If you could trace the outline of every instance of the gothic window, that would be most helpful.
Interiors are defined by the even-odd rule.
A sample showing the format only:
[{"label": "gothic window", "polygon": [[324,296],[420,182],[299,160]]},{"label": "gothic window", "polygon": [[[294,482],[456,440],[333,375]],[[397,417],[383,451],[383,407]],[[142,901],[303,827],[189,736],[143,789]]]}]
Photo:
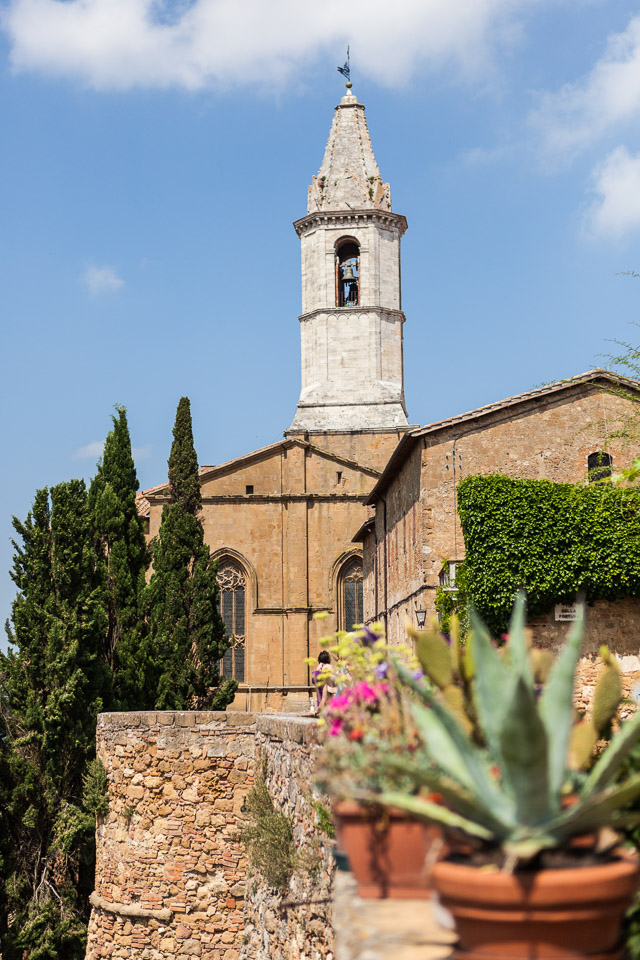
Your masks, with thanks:
[{"label": "gothic window", "polygon": [[588,473],[588,481],[591,483],[609,479],[611,476],[612,456],[603,451],[597,451],[588,455],[587,461]]},{"label": "gothic window", "polygon": [[246,576],[243,569],[234,561],[224,558],[219,563],[217,578],[220,590],[220,610],[225,626],[227,637],[232,641],[221,662],[221,672],[224,677],[234,678],[241,683],[245,681],[245,639]]},{"label": "gothic window", "polygon": [[339,242],[336,248],[336,276],[337,306],[342,307],[358,306],[360,300],[359,280],[360,276],[360,251],[358,243],[348,237]]},{"label": "gothic window", "polygon": [[353,557],[345,564],[340,573],[338,584],[338,615],[339,629],[351,631],[356,624],[363,624],[363,566],[361,557]]}]

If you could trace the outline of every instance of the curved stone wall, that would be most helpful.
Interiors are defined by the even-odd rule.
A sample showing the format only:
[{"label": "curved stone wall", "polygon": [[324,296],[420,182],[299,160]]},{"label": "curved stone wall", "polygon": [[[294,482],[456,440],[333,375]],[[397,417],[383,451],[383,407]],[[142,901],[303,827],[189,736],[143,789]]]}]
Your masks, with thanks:
[{"label": "curved stone wall", "polygon": [[[96,880],[85,960],[195,960],[256,960],[263,957],[272,960],[330,960],[333,938],[329,913],[333,869],[330,843],[317,829],[309,798],[316,739],[313,719],[231,712],[164,712],[104,714],[98,718],[97,750],[107,772],[110,806],[108,815],[98,823]],[[253,783],[256,751],[268,770],[267,782],[276,807],[292,820],[296,847],[304,856],[305,868],[296,872],[286,894],[268,888],[258,875],[248,876],[244,849],[237,837],[244,799]]]},{"label": "curved stone wall", "polygon": [[107,770],[111,810],[98,826],[96,880],[86,959],[147,957],[151,960],[185,960],[196,957],[206,960],[236,960],[242,932],[246,873],[243,849],[235,837],[243,800],[253,781],[255,717],[241,713],[164,713],[106,714],[99,716],[97,734],[98,754]]}]

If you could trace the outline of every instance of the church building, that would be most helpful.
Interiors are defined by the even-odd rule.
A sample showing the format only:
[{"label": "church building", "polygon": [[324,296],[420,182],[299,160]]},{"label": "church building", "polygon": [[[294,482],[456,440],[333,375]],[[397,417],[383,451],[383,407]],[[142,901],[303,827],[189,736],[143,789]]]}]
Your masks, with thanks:
[{"label": "church building", "polygon": [[[222,464],[200,468],[205,538],[218,565],[223,617],[234,642],[223,660],[223,674],[235,677],[240,683],[235,709],[297,711],[309,709],[310,676],[304,659],[317,653],[319,636],[364,620],[362,548],[351,540],[368,515],[367,499],[408,425],[404,399],[401,282],[401,239],[407,227],[406,217],[392,211],[389,185],[382,180],[371,145],[364,111],[350,85],[335,112],[322,164],[308,191],[307,214],[294,223],[302,252],[302,313],[300,317],[302,382],[297,411],[282,441]],[[152,537],[158,532],[167,484],[145,491],[139,501]],[[328,618],[315,623],[314,612],[328,611]]]},{"label": "church building", "polygon": [[[225,463],[200,468],[205,538],[217,563],[223,617],[233,643],[223,659],[222,672],[240,681],[233,709],[305,713],[309,708],[310,671],[304,659],[317,654],[320,635],[381,619],[393,641],[403,638],[406,619],[414,621],[417,608],[432,616],[437,588],[454,580],[456,563],[464,558],[464,544],[456,509],[456,485],[464,475],[494,473],[567,482],[589,482],[594,464],[623,465],[630,453],[620,441],[610,442],[615,423],[627,416],[640,398],[640,385],[597,370],[424,427],[409,427],[404,399],[401,240],[408,225],[404,216],[392,211],[389,185],[381,179],[368,132],[365,111],[347,82],[347,92],[336,108],[321,168],[308,189],[307,214],[294,223],[302,254],[301,390],[296,413],[282,440]],[[592,642],[615,641],[622,627],[636,637],[640,600],[600,606]],[[149,537],[158,533],[167,488],[166,483],[139,495],[140,511],[147,517]],[[554,642],[558,630],[553,623],[541,624],[541,638]],[[317,611],[329,614],[324,620],[313,620]]]}]

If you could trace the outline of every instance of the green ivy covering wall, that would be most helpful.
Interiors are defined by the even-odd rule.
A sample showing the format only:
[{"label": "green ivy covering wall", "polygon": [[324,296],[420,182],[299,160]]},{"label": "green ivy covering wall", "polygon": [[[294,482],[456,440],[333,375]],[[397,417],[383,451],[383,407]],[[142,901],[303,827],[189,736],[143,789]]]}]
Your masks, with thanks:
[{"label": "green ivy covering wall", "polygon": [[505,631],[516,592],[523,585],[528,593],[529,616],[534,617],[550,610],[555,603],[572,602],[579,591],[584,591],[587,601],[640,596],[640,491],[601,483],[584,486],[554,483],[546,480],[520,480],[498,475],[468,477],[458,487],[458,508],[466,546],[466,559],[457,606],[471,600],[495,636]]}]

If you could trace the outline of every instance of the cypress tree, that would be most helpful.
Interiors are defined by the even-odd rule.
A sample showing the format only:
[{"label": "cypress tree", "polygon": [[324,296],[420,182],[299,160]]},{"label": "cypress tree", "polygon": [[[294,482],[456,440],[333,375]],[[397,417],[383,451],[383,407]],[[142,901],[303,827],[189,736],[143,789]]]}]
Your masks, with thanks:
[{"label": "cypress tree", "polygon": [[148,699],[145,683],[149,675],[145,654],[145,626],[140,605],[149,560],[142,520],[138,515],[136,504],[137,480],[125,408],[116,407],[117,415],[112,417],[113,427],[106,439],[103,457],[89,491],[89,502],[96,540],[96,551],[103,569],[104,601],[107,613],[107,626],[103,654],[112,674],[113,692],[111,706],[116,709],[128,710],[140,709]]},{"label": "cypress tree", "polygon": [[12,576],[18,590],[7,629],[12,648],[7,655],[0,655],[0,701],[5,740],[6,802],[3,826],[7,833],[3,893],[1,897],[4,960],[81,960],[84,954],[88,895],[93,886],[95,819],[82,808],[82,784],[88,763],[95,754],[95,721],[110,683],[101,650],[107,620],[102,600],[101,572],[96,562],[85,483],[74,480],[37,493],[33,507],[24,524],[14,517],[13,526],[21,542],[14,541],[15,554]]},{"label": "cypress tree", "polygon": [[196,451],[194,447],[189,399],[183,396],[178,406],[169,461],[169,502],[164,505],[160,529],[152,545],[153,574],[146,590],[151,652],[156,665],[156,697],[154,707],[160,709],[182,709],[205,706],[223,710],[233,698],[237,685],[232,679],[220,679],[219,663],[228,645],[223,621],[219,611],[219,589],[216,579],[216,568],[204,539],[203,525],[200,518],[201,498]]}]

